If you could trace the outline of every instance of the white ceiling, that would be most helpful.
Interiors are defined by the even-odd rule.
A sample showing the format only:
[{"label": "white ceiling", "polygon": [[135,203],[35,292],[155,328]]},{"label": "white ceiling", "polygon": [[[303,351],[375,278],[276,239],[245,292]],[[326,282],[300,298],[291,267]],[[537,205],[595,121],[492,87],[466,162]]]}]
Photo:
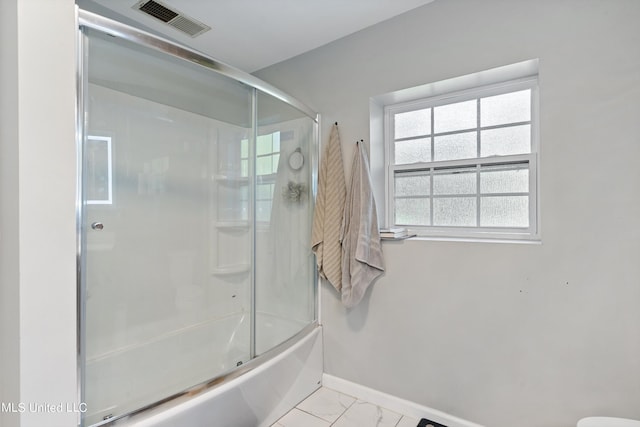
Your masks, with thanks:
[{"label": "white ceiling", "polygon": [[77,0],[80,7],[105,13],[125,21],[132,20],[147,28],[208,54],[218,60],[248,72],[252,72],[308,51],[415,8],[429,3],[434,0],[159,0],[164,4],[211,27],[210,31],[193,38],[133,8],[138,0]]}]

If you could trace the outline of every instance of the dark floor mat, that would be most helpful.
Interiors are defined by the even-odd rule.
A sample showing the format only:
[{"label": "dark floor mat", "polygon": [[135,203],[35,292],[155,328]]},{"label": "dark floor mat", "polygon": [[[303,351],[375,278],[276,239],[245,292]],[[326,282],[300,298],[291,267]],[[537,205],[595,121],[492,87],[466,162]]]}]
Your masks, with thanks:
[{"label": "dark floor mat", "polygon": [[426,419],[427,418],[422,418],[419,423],[417,427],[446,427],[448,426]]}]

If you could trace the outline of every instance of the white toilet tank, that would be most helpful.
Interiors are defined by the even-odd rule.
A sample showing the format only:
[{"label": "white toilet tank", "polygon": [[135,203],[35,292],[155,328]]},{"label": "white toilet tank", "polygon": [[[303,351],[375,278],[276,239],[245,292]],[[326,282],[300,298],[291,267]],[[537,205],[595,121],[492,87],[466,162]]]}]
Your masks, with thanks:
[{"label": "white toilet tank", "polygon": [[584,418],[578,421],[577,427],[640,427],[640,421],[633,420],[629,419],[606,417],[587,417],[589,418]]}]

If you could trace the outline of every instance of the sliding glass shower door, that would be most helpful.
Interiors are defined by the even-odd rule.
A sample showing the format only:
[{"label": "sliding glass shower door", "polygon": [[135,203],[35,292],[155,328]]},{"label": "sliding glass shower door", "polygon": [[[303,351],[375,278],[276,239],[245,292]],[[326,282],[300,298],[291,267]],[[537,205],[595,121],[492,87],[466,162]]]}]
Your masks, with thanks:
[{"label": "sliding glass shower door", "polygon": [[86,120],[83,153],[83,199],[85,334],[84,400],[87,404],[87,425],[144,407],[230,370],[251,359],[251,281],[253,257],[252,184],[250,175],[253,165],[252,88],[195,66],[89,30],[85,39],[88,49],[88,79],[86,86]]},{"label": "sliding glass shower door", "polygon": [[81,133],[80,285],[82,402],[87,403],[82,425],[100,425],[212,381],[276,347],[314,321],[316,314],[314,260],[309,247],[317,125],[311,117],[273,95],[157,48],[157,42],[147,46],[86,27],[82,28],[82,114]]},{"label": "sliding glass shower door", "polygon": [[312,193],[313,177],[314,127],[310,119],[291,107],[264,93],[257,93],[256,180],[256,199],[255,320],[255,346],[257,354],[261,354],[289,338],[315,318],[315,287],[308,285],[314,283],[315,269],[315,260],[310,249],[310,234],[312,218]]}]

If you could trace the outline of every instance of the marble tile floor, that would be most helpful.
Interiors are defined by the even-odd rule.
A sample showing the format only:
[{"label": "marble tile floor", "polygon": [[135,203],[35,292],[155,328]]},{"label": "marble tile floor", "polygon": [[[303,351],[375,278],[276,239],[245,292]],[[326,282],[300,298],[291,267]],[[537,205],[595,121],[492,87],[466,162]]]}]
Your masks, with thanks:
[{"label": "marble tile floor", "polygon": [[349,396],[325,387],[322,387],[315,392],[278,420],[272,427],[411,427],[415,427],[420,423],[418,419],[411,418],[357,398],[358,397]]}]

